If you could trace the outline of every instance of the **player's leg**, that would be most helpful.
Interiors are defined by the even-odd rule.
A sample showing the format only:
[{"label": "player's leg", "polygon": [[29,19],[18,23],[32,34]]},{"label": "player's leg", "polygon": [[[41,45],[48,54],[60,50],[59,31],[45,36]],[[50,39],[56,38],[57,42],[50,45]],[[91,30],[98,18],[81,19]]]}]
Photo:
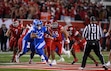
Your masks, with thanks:
[{"label": "player's leg", "polygon": [[19,52],[20,53],[22,50],[22,38],[19,38],[18,43],[18,47],[17,56]]},{"label": "player's leg", "polygon": [[98,66],[98,62],[97,62],[95,58],[94,60],[94,58],[90,53],[88,57],[92,60],[93,60],[96,66]]},{"label": "player's leg", "polygon": [[55,59],[55,55],[56,43],[54,42],[52,42],[51,51],[51,56],[52,60],[51,64],[54,65],[56,65],[57,64]]},{"label": "player's leg", "polygon": [[75,48],[73,44],[74,44],[74,40],[70,40],[69,47],[71,49],[71,53],[74,59],[72,63],[70,64],[73,64],[78,61],[78,60],[75,53],[75,49],[73,48]]},{"label": "player's leg", "polygon": [[63,46],[62,48],[62,53],[66,54],[69,59],[70,57],[70,50],[66,50]]},{"label": "player's leg", "polygon": [[59,58],[58,62],[64,62],[65,60],[62,56],[62,44],[60,40],[58,43],[57,41],[57,47],[55,48],[58,48],[58,52],[56,53],[59,55],[60,59]]},{"label": "player's leg", "polygon": [[66,45],[67,50],[64,48],[65,44],[64,43],[64,39],[62,42],[62,53],[66,54],[68,57],[69,59],[70,57],[70,51],[69,48],[70,50],[69,45],[68,43],[67,46]]},{"label": "player's leg", "polygon": [[[81,41],[79,44],[81,50],[83,51],[84,49],[85,43],[86,45],[86,40],[84,39],[82,40]],[[94,57],[93,57],[90,53],[88,57],[92,60],[93,60],[96,66],[98,66],[98,63]]]},{"label": "player's leg", "polygon": [[[12,38],[10,38],[9,43],[9,51],[13,51],[13,48],[14,42]],[[11,61],[12,62],[14,62],[14,56],[13,54]]]},{"label": "player's leg", "polygon": [[72,63],[70,64],[73,64],[77,62],[78,60],[76,56],[74,46],[71,51],[72,55],[74,59]]},{"label": "player's leg", "polygon": [[108,60],[109,61],[105,64],[108,66],[110,66],[111,64],[111,48],[110,50]]},{"label": "player's leg", "polygon": [[45,53],[48,58],[48,51],[47,53],[48,49],[47,51],[47,45],[45,45],[44,50]]},{"label": "player's leg", "polygon": [[17,42],[19,41],[15,40],[14,39],[13,51],[13,58],[15,63],[16,61],[16,56],[18,49],[18,48],[17,44],[18,46]]},{"label": "player's leg", "polygon": [[47,49],[47,57],[50,58],[51,50],[50,51],[50,46],[48,46]]},{"label": "player's leg", "polygon": [[15,58],[17,51],[17,40],[13,37],[12,36],[9,42],[9,46],[10,46],[9,50],[13,51],[13,54],[11,62],[16,62],[15,59]]},{"label": "player's leg", "polygon": [[22,51],[17,55],[20,57],[26,53],[28,51],[27,46],[28,45],[27,41],[23,40],[22,42],[23,46],[22,44]]},{"label": "player's leg", "polygon": [[111,65],[111,37],[110,39],[110,50],[108,58],[108,61],[106,65],[109,66]]},{"label": "player's leg", "polygon": [[16,57],[16,62],[19,63],[19,58],[23,55],[28,51],[27,46],[27,41],[23,40],[22,43],[22,49],[20,53],[18,53],[18,55]]},{"label": "player's leg", "polygon": [[48,58],[45,54],[44,51],[45,41],[37,43],[37,45],[35,45],[36,53],[40,55],[40,56],[43,61],[46,60],[46,62],[48,62]]},{"label": "player's leg", "polygon": [[33,56],[34,58],[35,50],[34,43],[32,42],[31,41],[30,46],[31,52],[29,62],[30,65],[32,62]]},{"label": "player's leg", "polygon": [[50,41],[46,43],[47,47],[48,58],[50,58],[51,52],[52,41],[54,40],[50,39]]},{"label": "player's leg", "polygon": [[36,50],[40,56],[42,60],[43,64],[44,63],[48,62],[48,58],[45,54],[43,48],[38,48],[40,49],[36,49]]},{"label": "player's leg", "polygon": [[84,55],[83,53],[82,63],[80,69],[84,69],[84,68],[86,64],[87,57],[89,56],[89,52],[90,53],[92,48],[90,47],[92,47],[89,43],[91,42],[87,42],[87,43],[84,49]]},{"label": "player's leg", "polygon": [[46,56],[49,58],[50,58],[51,51],[50,48],[51,48],[50,43],[46,43],[45,48],[44,48]]},{"label": "player's leg", "polygon": [[7,39],[8,38],[4,39],[4,48],[6,52],[7,50]]},{"label": "player's leg", "polygon": [[1,42],[1,51],[4,51],[3,46],[4,48],[3,43],[3,39]]},{"label": "player's leg", "polygon": [[[60,58],[60,59],[56,61],[58,62],[64,62],[66,60],[62,57],[63,56],[59,54],[59,49],[60,51],[59,47],[56,47],[55,53],[56,52]],[[64,47],[64,40],[62,40],[62,48],[61,52],[65,54],[67,54],[67,52]]]},{"label": "player's leg", "polygon": [[102,64],[104,69],[107,70],[108,69],[105,64],[105,62],[103,56],[101,52],[100,45],[98,41],[95,42],[95,47],[94,45],[95,49],[94,47],[93,49],[95,53],[98,57]]},{"label": "player's leg", "polygon": [[9,41],[9,46],[8,50],[11,51],[13,51],[13,48],[14,42],[12,38],[10,38]]}]

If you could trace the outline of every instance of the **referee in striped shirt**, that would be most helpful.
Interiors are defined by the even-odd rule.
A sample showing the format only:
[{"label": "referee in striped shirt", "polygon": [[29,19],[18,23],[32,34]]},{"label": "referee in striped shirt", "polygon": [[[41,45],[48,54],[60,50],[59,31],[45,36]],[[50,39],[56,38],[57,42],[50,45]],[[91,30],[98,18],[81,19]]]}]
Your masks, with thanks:
[{"label": "referee in striped shirt", "polygon": [[87,58],[92,49],[93,49],[95,53],[99,58],[99,60],[100,60],[102,64],[104,69],[107,70],[108,70],[108,69],[105,64],[104,59],[101,53],[100,43],[99,42],[101,37],[102,39],[103,33],[103,32],[101,28],[101,27],[96,24],[95,23],[96,20],[94,16],[93,15],[90,19],[90,24],[89,24],[84,28],[83,35],[82,33],[83,38],[85,38],[87,42],[85,48],[84,49],[84,53],[82,63],[80,68],[78,69],[84,69],[85,67]]}]

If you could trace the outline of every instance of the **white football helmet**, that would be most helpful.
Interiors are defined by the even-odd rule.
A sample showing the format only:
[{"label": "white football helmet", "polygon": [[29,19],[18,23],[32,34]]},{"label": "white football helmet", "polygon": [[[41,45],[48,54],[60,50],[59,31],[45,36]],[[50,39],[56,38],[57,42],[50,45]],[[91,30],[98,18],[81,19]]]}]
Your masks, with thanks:
[{"label": "white football helmet", "polygon": [[19,25],[19,21],[14,21],[13,26],[16,27]]}]

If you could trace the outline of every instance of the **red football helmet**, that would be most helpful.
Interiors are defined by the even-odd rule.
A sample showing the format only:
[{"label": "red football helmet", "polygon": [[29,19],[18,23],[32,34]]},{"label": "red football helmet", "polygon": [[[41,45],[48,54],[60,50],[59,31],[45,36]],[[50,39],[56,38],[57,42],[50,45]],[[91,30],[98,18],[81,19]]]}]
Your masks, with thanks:
[{"label": "red football helmet", "polygon": [[52,24],[52,28],[58,28],[59,25],[58,22],[53,22]]},{"label": "red football helmet", "polygon": [[12,25],[15,27],[17,27],[19,25],[19,21],[16,19],[11,20],[13,21]]}]

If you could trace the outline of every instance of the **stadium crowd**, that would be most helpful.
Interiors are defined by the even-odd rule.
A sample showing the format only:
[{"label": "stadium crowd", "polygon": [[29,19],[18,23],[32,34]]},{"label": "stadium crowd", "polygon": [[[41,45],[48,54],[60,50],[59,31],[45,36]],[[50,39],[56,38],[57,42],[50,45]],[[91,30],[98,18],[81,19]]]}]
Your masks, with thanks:
[{"label": "stadium crowd", "polygon": [[99,20],[105,20],[107,21],[109,16],[111,16],[111,9],[110,7],[106,7],[101,4],[102,3],[93,3],[89,1],[91,0],[0,0],[0,18],[11,18],[28,19],[33,19],[37,18],[39,19],[43,18],[40,16],[44,13],[42,12],[46,12],[48,13],[44,15],[49,15],[49,18],[53,18],[57,20],[63,20],[65,16],[66,17],[70,17],[73,20],[87,20],[87,18],[91,17],[89,16],[94,16]]}]

